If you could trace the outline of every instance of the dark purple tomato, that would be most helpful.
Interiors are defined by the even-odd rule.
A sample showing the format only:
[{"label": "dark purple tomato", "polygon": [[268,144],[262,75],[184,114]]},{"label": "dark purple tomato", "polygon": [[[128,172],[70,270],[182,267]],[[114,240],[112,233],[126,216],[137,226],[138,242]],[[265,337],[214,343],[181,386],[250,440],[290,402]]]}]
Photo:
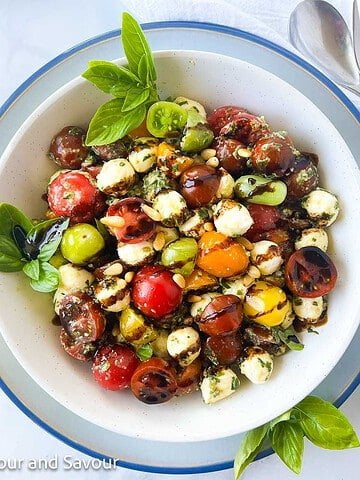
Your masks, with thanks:
[{"label": "dark purple tomato", "polygon": [[84,144],[85,132],[82,128],[74,126],[66,126],[54,136],[50,144],[48,155],[52,160],[63,168],[70,169],[79,169],[82,163],[89,153],[89,149]]},{"label": "dark purple tomato", "polygon": [[180,192],[185,199],[189,207],[195,208],[207,205],[215,200],[218,189],[220,185],[220,177],[215,169],[206,165],[198,165],[189,168],[180,176]]},{"label": "dark purple tomato", "polygon": [[224,137],[217,137],[213,143],[213,147],[216,151],[216,156],[219,160],[221,168],[222,167],[232,175],[236,177],[241,175],[244,171],[246,167],[247,158],[237,155],[237,151],[242,148],[246,148],[244,144],[239,141],[235,139]]},{"label": "dark purple tomato", "polygon": [[292,146],[289,139],[281,137],[275,134],[270,134],[258,140],[255,144],[251,157],[252,165],[255,171],[261,173],[268,175],[275,175],[280,177],[284,175],[287,170],[295,163],[295,157]]}]

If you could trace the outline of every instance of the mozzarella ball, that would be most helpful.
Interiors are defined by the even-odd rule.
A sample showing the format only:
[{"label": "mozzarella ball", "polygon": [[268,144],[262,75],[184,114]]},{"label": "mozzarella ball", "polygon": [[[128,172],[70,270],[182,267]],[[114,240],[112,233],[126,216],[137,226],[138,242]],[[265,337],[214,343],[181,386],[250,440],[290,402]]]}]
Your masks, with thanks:
[{"label": "mozzarella ball", "polygon": [[221,175],[220,180],[220,184],[217,192],[216,195],[218,198],[231,198],[233,195],[234,188],[235,184],[235,180],[234,179],[225,169],[219,167],[218,171]]},{"label": "mozzarella ball", "polygon": [[59,285],[54,295],[54,308],[56,313],[59,314],[59,309],[60,303],[63,297],[70,293],[77,291],[81,291],[86,289],[93,283],[94,279],[94,275],[90,272],[85,269],[69,263],[62,266],[58,268],[59,274]]},{"label": "mozzarella ball", "polygon": [[157,139],[150,137],[142,137],[135,140],[133,151],[131,151],[128,158],[133,168],[137,172],[142,173],[146,172],[151,169],[156,162],[157,158],[157,147],[158,143]]},{"label": "mozzarella ball", "polygon": [[253,244],[254,246],[250,253],[251,263],[257,267],[262,275],[270,275],[279,270],[284,260],[283,260],[280,247],[275,242],[263,240]]},{"label": "mozzarella ball", "polygon": [[209,222],[210,216],[209,212],[206,208],[202,208],[197,210],[192,211],[192,215],[187,219],[185,223],[179,225],[179,229],[180,233],[188,237],[200,238],[206,231],[204,227],[205,223]]},{"label": "mozzarella ball", "polygon": [[206,404],[211,404],[223,399],[233,394],[240,386],[240,382],[236,374],[229,368],[222,368],[212,373],[211,373],[204,377],[200,386],[201,391],[203,399]]},{"label": "mozzarella ball", "polygon": [[330,226],[336,219],[339,213],[339,203],[337,197],[333,194],[321,188],[318,188],[314,190],[302,200],[302,206],[307,212],[309,217],[315,221],[319,226],[326,227]]},{"label": "mozzarella ball", "polygon": [[150,262],[153,258],[155,254],[152,241],[143,241],[138,243],[132,244],[125,244],[121,243],[118,245],[117,252],[120,260],[129,266],[139,266]]},{"label": "mozzarella ball", "polygon": [[240,369],[241,373],[247,377],[252,383],[257,384],[262,384],[266,382],[270,377],[273,370],[273,360],[271,355],[260,347],[250,347],[246,349],[246,358],[242,361],[240,365]]},{"label": "mozzarella ball", "polygon": [[204,107],[198,102],[187,98],[182,96],[180,96],[176,98],[174,102],[181,106],[183,109],[187,111],[191,109],[195,110],[198,113],[203,117],[206,118],[206,112]]},{"label": "mozzarella ball", "polygon": [[234,237],[243,235],[251,226],[254,223],[246,207],[234,200],[226,199],[220,201],[213,207],[214,215],[214,223],[217,231],[229,237]]},{"label": "mozzarella ball", "polygon": [[193,318],[196,318],[200,316],[208,304],[216,297],[221,295],[220,293],[212,292],[210,293],[205,293],[199,296],[202,298],[197,302],[192,303],[190,309],[190,313]]},{"label": "mozzarella ball", "polygon": [[131,164],[126,160],[121,158],[108,161],[104,163],[102,168],[96,179],[98,188],[108,195],[125,195],[128,191],[136,182],[136,174]]},{"label": "mozzarella ball", "polygon": [[99,302],[104,310],[111,312],[119,312],[125,309],[130,304],[130,292],[125,281],[117,276],[108,276],[101,280],[100,280],[93,284],[93,290],[95,299]]},{"label": "mozzarella ball", "polygon": [[326,306],[323,297],[308,298],[298,297],[293,297],[293,308],[295,313],[298,318],[304,321],[311,323],[316,323],[322,315]]},{"label": "mozzarella ball", "polygon": [[173,358],[177,360],[180,366],[184,367],[188,365],[194,361],[199,355],[201,350],[201,346],[199,334],[194,328],[190,327],[185,327],[176,330],[170,333],[167,339],[167,348],[169,355]]},{"label": "mozzarella ball", "polygon": [[[225,279],[224,278],[221,282],[222,287],[222,291],[224,295],[237,295],[240,299],[244,300],[248,289],[251,285],[251,283],[247,283],[248,278],[242,277],[237,277]],[[244,284],[245,281],[246,287]]]},{"label": "mozzarella ball", "polygon": [[295,245],[296,250],[309,246],[315,246],[326,252],[328,247],[328,236],[325,230],[321,228],[310,228],[302,231],[300,237],[296,240]]},{"label": "mozzarella ball", "polygon": [[162,192],[156,196],[153,202],[153,208],[159,212],[161,219],[162,223],[167,226],[173,227],[183,223],[188,213],[187,205],[185,199],[178,192],[173,190]]}]

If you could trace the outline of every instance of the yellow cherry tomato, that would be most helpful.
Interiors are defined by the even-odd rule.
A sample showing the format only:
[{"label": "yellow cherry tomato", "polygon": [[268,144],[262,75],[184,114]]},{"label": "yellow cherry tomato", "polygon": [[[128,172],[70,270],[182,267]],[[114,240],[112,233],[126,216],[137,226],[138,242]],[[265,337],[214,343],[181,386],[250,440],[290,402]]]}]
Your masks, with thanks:
[{"label": "yellow cherry tomato", "polygon": [[290,303],[288,300],[284,291],[278,287],[268,282],[262,281],[256,281],[249,289],[245,297],[244,310],[245,315],[251,320],[257,323],[270,327],[278,325],[282,323],[290,309]]}]

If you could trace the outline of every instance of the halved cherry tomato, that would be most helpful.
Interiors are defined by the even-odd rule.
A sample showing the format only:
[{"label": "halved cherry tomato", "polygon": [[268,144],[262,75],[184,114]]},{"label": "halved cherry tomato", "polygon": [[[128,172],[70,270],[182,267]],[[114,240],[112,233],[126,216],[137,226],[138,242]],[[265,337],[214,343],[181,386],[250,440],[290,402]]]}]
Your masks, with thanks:
[{"label": "halved cherry tomato", "polygon": [[244,108],[233,106],[224,106],[216,109],[206,118],[208,122],[215,135],[218,136],[222,128],[226,125],[233,120],[234,116],[241,112],[247,112]]},{"label": "halved cherry tomato", "polygon": [[105,201],[104,196],[98,189],[93,178],[88,173],[80,171],[63,171],[58,174],[51,182],[48,187],[47,198],[51,211],[57,216],[63,216],[71,218],[72,223],[85,223],[89,222],[102,213],[105,208]]},{"label": "halved cherry tomato", "polygon": [[239,328],[241,324],[243,316],[243,311],[240,298],[235,295],[222,295],[215,298],[210,302],[202,313],[198,323],[200,330],[209,335],[213,336],[233,332]]},{"label": "halved cherry tomato", "polygon": [[88,343],[99,339],[104,332],[106,321],[101,309],[88,294],[81,292],[76,292],[62,297],[59,308],[59,318],[62,325],[68,335],[76,342]]},{"label": "halved cherry tomato", "polygon": [[155,231],[155,223],[149,216],[145,214],[141,208],[141,206],[145,202],[140,198],[134,197],[130,197],[119,201],[111,205],[108,210],[106,216],[121,216],[125,221],[125,226],[120,228],[110,227],[109,229],[116,237],[118,241],[126,243],[138,243],[147,240],[152,237]]},{"label": "halved cherry tomato", "polygon": [[136,275],[133,280],[132,299],[135,305],[141,312],[150,317],[155,319],[159,319],[173,312],[180,305],[182,298],[182,290],[179,286],[173,279],[173,273],[163,267],[153,265],[143,267]]},{"label": "halved cherry tomato", "polygon": [[165,360],[153,357],[153,358],[141,363],[135,371],[131,379],[131,388],[132,392],[138,400],[148,404],[156,404],[163,403],[170,400],[174,396],[177,391],[176,373]]},{"label": "halved cherry tomato", "polygon": [[191,274],[185,278],[186,284],[184,291],[187,292],[194,291],[201,292],[213,289],[218,285],[218,281],[215,276],[211,275],[204,271],[196,267]]},{"label": "halved cherry tomato", "polygon": [[269,127],[263,118],[252,114],[246,111],[241,111],[236,114],[229,123],[226,124],[220,131],[220,135],[221,135],[236,139],[246,145],[252,144],[254,143],[269,132]]},{"label": "halved cherry tomato", "polygon": [[214,201],[217,192],[220,185],[220,177],[215,169],[206,165],[197,165],[191,167],[182,173],[180,180],[180,192],[185,199],[188,205],[192,208],[200,207],[208,204]]},{"label": "halved cherry tomato", "polygon": [[280,177],[295,163],[295,157],[290,140],[282,138],[275,134],[271,134],[259,139],[258,139],[252,152],[251,159],[254,170],[261,173],[275,175]]},{"label": "halved cherry tomato", "polygon": [[229,277],[243,273],[246,269],[249,262],[248,257],[244,248],[241,244],[218,232],[210,231],[203,234],[198,244],[199,252],[197,260],[197,264],[200,268],[208,273],[217,277]]},{"label": "halved cherry tomato", "polygon": [[127,157],[131,147],[131,138],[126,136],[110,144],[95,146],[92,147],[92,149],[96,155],[100,157],[104,161],[120,158],[125,158]]},{"label": "halved cherry tomato", "polygon": [[278,223],[280,220],[280,213],[277,207],[273,206],[262,205],[256,204],[251,204],[247,206],[247,207],[250,214],[254,222],[248,231],[243,235],[251,241],[257,241],[261,239],[262,233],[276,228]]},{"label": "halved cherry tomato", "polygon": [[160,138],[170,137],[179,135],[186,123],[188,115],[186,111],[174,102],[162,101],[158,101],[149,108],[146,121],[146,127],[153,136]]},{"label": "halved cherry tomato", "polygon": [[65,328],[61,328],[60,335],[60,342],[62,346],[66,352],[68,354],[75,359],[84,362],[90,360],[94,355],[96,351],[97,347],[95,343],[91,342],[85,343],[73,340],[66,332]]},{"label": "halved cherry tomato", "polygon": [[50,158],[63,168],[74,169],[79,169],[82,163],[89,153],[89,149],[84,144],[85,132],[82,128],[74,126],[66,126],[54,136],[50,144],[49,153]]},{"label": "halved cherry tomato", "polygon": [[201,376],[202,368],[202,363],[199,357],[189,365],[182,369],[177,375],[177,390],[176,395],[184,395],[189,394],[198,389]]},{"label": "halved cherry tomato", "polygon": [[242,344],[240,336],[238,333],[232,333],[228,334],[209,336],[206,341],[205,351],[210,360],[217,365],[230,365],[234,363],[239,357],[241,353],[242,349]]},{"label": "halved cherry tomato", "polygon": [[222,167],[232,175],[236,177],[242,174],[246,168],[247,158],[236,155],[236,150],[242,148],[246,148],[244,144],[239,141],[235,139],[224,137],[217,137],[213,143],[213,147],[216,151],[216,156],[220,162],[220,166]]},{"label": "halved cherry tomato", "polygon": [[319,248],[312,246],[301,248],[292,254],[285,267],[285,279],[287,287],[296,295],[300,297],[311,298],[323,296],[327,294],[334,288],[337,278],[337,273],[336,268],[329,256]]},{"label": "halved cherry tomato", "polygon": [[131,379],[133,374],[140,363],[134,351],[126,345],[116,344],[102,346],[97,352],[93,363],[92,370],[93,376],[100,386],[106,389],[113,391],[123,389],[130,386]]}]

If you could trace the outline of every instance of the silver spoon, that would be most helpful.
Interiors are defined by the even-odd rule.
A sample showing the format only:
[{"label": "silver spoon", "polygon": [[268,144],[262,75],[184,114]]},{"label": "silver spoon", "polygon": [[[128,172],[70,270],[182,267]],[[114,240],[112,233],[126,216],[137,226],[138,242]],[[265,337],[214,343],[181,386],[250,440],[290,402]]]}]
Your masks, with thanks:
[{"label": "silver spoon", "polygon": [[295,8],[290,17],[289,31],[291,43],[300,51],[308,57],[326,72],[330,78],[353,93],[360,96],[360,76],[353,48],[350,32],[345,21],[338,11],[331,5],[327,2],[322,0],[304,0]]}]

